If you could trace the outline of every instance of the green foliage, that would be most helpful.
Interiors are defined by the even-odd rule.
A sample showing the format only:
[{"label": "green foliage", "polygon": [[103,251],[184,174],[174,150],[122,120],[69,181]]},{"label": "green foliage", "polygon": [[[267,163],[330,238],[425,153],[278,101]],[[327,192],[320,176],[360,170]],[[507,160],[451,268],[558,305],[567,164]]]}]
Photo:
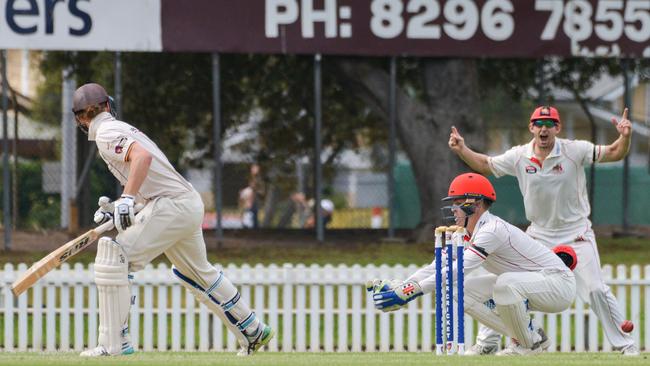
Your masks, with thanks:
[{"label": "green foliage", "polygon": [[[17,188],[18,198],[18,214],[17,227],[23,229],[37,229],[57,227],[60,221],[60,196],[57,194],[48,194],[43,192],[42,187],[42,180],[41,163],[37,161],[19,161],[17,174],[18,178],[18,184]],[[0,196],[2,196],[3,186],[0,186]]]},{"label": "green foliage", "polygon": [[[262,170],[275,177],[287,176],[294,171],[296,159],[312,155],[314,137],[313,126],[313,56],[240,55],[220,55],[221,80],[222,130],[259,118],[257,143],[248,141],[236,147],[245,153],[251,153],[254,160],[261,164]],[[152,53],[123,53],[122,58],[123,95],[121,108],[123,118],[148,134],[166,153],[173,163],[181,163],[181,167],[202,165],[204,157],[210,159],[212,152],[212,89],[211,56],[206,54]],[[378,128],[379,119],[371,115],[360,100],[346,95],[333,59],[327,57],[323,64],[323,148],[331,153],[325,157],[325,177],[332,177],[335,157],[344,148],[357,148],[366,141],[357,136],[370,136],[370,140],[385,137],[385,128]],[[46,81],[39,90],[36,115],[43,120],[56,123],[60,114],[60,86],[62,70],[68,67],[73,71],[78,85],[88,82],[97,82],[105,86],[109,94],[113,93],[113,70],[114,54],[106,52],[47,52],[40,66]],[[280,185],[294,185],[278,179]],[[289,192],[293,187],[285,187]]]}]

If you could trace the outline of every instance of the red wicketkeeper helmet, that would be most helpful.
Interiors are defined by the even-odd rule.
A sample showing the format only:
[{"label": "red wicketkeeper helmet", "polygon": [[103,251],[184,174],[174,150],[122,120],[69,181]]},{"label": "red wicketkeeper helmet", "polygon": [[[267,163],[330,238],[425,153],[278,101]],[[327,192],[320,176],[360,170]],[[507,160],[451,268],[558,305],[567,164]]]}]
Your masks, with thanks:
[{"label": "red wicketkeeper helmet", "polygon": [[495,190],[490,181],[485,177],[476,173],[465,173],[456,177],[450,184],[447,197],[443,199],[445,201],[460,198],[466,198],[485,199],[495,203],[496,199],[496,195]]}]

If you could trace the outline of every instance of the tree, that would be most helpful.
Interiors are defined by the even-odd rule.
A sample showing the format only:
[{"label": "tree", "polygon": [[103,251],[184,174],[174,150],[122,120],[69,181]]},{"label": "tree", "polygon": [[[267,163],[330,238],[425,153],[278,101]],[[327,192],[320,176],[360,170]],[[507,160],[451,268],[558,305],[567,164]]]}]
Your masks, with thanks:
[{"label": "tree", "polygon": [[[498,91],[507,94],[515,103],[534,98],[540,82],[537,73],[539,63],[535,60],[494,60],[405,58],[400,60],[397,105],[398,134],[402,148],[410,158],[421,199],[421,222],[412,237],[419,242],[431,238],[431,226],[440,223],[439,208],[452,177],[468,169],[448,149],[447,142],[451,125],[457,125],[473,148],[482,151],[485,145],[485,103]],[[221,55],[223,130],[247,122],[254,116],[259,119],[257,144],[243,144],[241,148],[253,154],[266,172],[270,172],[271,186],[292,185],[281,180],[293,172],[296,160],[313,157],[313,56],[239,55]],[[177,54],[123,53],[123,115],[156,140],[175,162],[186,166],[199,165],[211,156],[212,102],[210,56],[206,54]],[[339,152],[346,148],[360,148],[360,141],[383,142],[387,139],[388,93],[389,77],[386,59],[327,56],[323,62],[323,141],[326,173],[331,173]],[[41,64],[47,80],[60,78],[63,67],[73,66],[78,83],[97,81],[111,87],[113,54],[104,52],[66,53],[50,52]],[[600,60],[598,67],[578,59],[556,60],[558,67],[550,69],[542,88],[571,86],[581,94],[602,68],[616,73],[616,60]],[[42,106],[41,116],[57,116],[55,98],[60,89],[56,83],[47,83],[41,92]],[[494,112],[500,120],[505,118],[498,107]],[[570,81],[574,74],[580,75],[580,82]],[[187,154],[187,143],[192,145],[192,154]]]},{"label": "tree", "polygon": [[[421,206],[421,221],[414,233],[414,240],[419,241],[429,240],[432,236],[432,227],[440,221],[440,199],[446,196],[448,185],[456,174],[463,170],[462,162],[453,155],[447,145],[451,126],[455,125],[465,132],[466,137],[477,149],[482,150],[484,145],[483,132],[483,124],[479,111],[479,92],[477,62],[473,60],[435,59],[427,59],[418,61],[419,77],[408,77],[397,92],[397,114],[398,134],[403,148],[410,158],[419,191]],[[374,111],[377,116],[388,116],[388,89],[389,77],[385,67],[381,68],[368,62],[343,59],[338,62],[341,70],[345,77],[341,80],[350,86]],[[408,93],[409,87],[420,92]]]}]

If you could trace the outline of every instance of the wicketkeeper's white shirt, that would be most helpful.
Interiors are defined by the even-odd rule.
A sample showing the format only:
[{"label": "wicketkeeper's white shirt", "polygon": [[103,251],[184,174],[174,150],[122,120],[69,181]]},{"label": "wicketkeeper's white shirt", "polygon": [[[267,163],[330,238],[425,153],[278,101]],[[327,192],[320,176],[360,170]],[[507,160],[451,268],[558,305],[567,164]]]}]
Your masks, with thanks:
[{"label": "wicketkeeper's white shirt", "polygon": [[192,185],[177,172],[164,154],[153,141],[136,128],[124,122],[115,119],[106,111],[96,116],[91,122],[88,135],[88,141],[95,141],[100,155],[107,164],[109,169],[123,186],[128,181],[130,162],[125,161],[128,151],[135,141],[152,155],[152,161],[147,175],[139,191],[139,195],[146,200],[161,196],[174,197],[194,190]]},{"label": "wicketkeeper's white shirt", "polygon": [[[470,239],[470,245],[464,250],[464,271],[467,275],[481,266],[489,272],[498,275],[509,272],[538,272],[546,270],[553,271],[570,271],[557,255],[549,249],[513,225],[487,211],[482,214]],[[435,258],[434,262],[411,275],[408,279],[417,281],[425,293],[433,291],[435,287]]]},{"label": "wicketkeeper's white shirt", "polygon": [[598,162],[602,159],[606,147],[600,145],[595,145],[588,141],[560,139],[556,138],[553,150],[542,164],[535,156],[533,148],[534,140],[527,144],[514,147],[503,154],[489,158],[488,162],[493,174],[497,177],[511,175],[516,177],[524,200],[526,217],[530,221],[533,228],[537,228],[543,231],[563,231],[571,227],[580,226],[591,226],[588,220],[590,209],[584,167],[593,161]]}]

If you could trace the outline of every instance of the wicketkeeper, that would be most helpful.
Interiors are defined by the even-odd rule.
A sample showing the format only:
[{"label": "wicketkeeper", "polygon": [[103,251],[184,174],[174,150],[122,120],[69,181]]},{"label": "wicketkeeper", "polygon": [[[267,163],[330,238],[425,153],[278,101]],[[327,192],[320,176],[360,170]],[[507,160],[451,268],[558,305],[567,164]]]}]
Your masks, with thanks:
[{"label": "wicketkeeper", "polygon": [[[529,311],[556,313],[568,309],[575,297],[575,279],[571,270],[558,255],[533,239],[521,230],[489,212],[489,208],[496,200],[496,192],[488,179],[476,173],[466,173],[455,178],[449,187],[448,196],[444,200],[453,203],[446,208],[455,225],[466,228],[470,236],[470,245],[465,248],[463,264],[465,273],[470,273],[481,266],[490,273],[469,278],[464,280],[465,302],[464,311],[480,322],[513,338],[514,345],[501,351],[499,355],[525,355],[539,353],[549,347],[550,342],[541,327],[532,323]],[[384,311],[397,310],[422,294],[432,292],[435,287],[435,259],[433,263],[418,270],[405,281],[377,281],[368,288],[372,290],[375,306]],[[568,265],[576,263],[575,253],[560,250],[562,256],[569,255]]]},{"label": "wicketkeeper", "polygon": [[[136,128],[115,118],[112,100],[101,85],[90,83],[82,86],[75,91],[73,98],[73,110],[78,127],[88,135],[88,141],[95,141],[100,155],[112,173],[124,187],[123,193],[119,199],[111,203],[105,198],[100,199],[100,207],[94,216],[97,223],[113,220],[118,232],[117,238],[103,237],[99,239],[95,268],[95,280],[99,295],[99,334],[97,347],[82,352],[81,356],[110,356],[134,353],[127,330],[131,297],[129,273],[139,270],[162,253],[173,263],[172,271],[180,281],[201,302],[220,317],[242,346],[239,355],[250,355],[270,341],[275,333],[252,312],[236,288],[220,269],[208,263],[201,225],[204,213],[204,206],[198,193],[174,168],[156,144]],[[136,201],[144,203],[144,208],[135,217],[134,208]]]}]

